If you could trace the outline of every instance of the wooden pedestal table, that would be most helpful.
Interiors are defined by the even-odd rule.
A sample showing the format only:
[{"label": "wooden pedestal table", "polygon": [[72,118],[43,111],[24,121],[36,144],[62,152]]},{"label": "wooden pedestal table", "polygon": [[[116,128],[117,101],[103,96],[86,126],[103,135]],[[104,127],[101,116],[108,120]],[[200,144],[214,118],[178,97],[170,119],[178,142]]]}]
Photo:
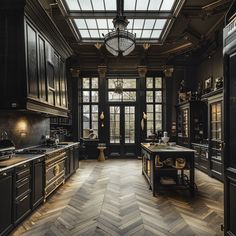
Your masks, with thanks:
[{"label": "wooden pedestal table", "polygon": [[105,161],[104,149],[105,151],[106,147],[97,147],[98,151],[99,149],[99,154],[98,161]]}]

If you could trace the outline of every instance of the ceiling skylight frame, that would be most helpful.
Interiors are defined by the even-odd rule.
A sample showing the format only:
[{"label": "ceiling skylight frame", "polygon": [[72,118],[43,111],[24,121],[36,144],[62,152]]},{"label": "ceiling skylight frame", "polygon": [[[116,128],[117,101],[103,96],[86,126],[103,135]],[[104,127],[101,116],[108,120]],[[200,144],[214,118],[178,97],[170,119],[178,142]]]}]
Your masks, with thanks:
[{"label": "ceiling skylight frame", "polygon": [[[162,44],[167,36],[168,33],[173,24],[174,20],[178,14],[183,5],[186,0],[147,0],[147,10],[150,4],[154,1],[161,1],[162,3],[165,1],[175,1],[172,7],[171,11],[161,11],[159,8],[159,11],[148,10],[144,11],[125,11],[124,13],[131,25],[128,25],[128,31],[133,32],[141,29],[140,37],[136,37],[136,43],[140,43],[147,42],[157,44]],[[65,3],[69,0],[59,0],[59,5],[64,15],[67,19],[73,30],[77,31],[72,33],[74,33],[80,43],[89,43],[93,44],[96,42],[103,42],[104,39],[102,34],[106,35],[105,34],[113,29],[113,27],[111,28],[113,18],[116,14],[116,10],[107,10],[105,5],[109,0],[101,0],[104,4],[104,11],[98,10],[87,11],[79,10],[70,10],[67,3]],[[89,37],[83,37],[79,30],[87,30],[85,29],[79,29],[76,24],[76,19],[83,19],[87,20],[91,19],[95,20],[96,24],[96,28],[87,28],[89,33]],[[101,28],[97,26],[99,25],[98,20],[105,20],[106,18],[107,24],[107,28]],[[142,27],[138,28],[134,28],[135,20],[144,20]],[[155,28],[155,26],[157,21],[166,20],[163,25],[163,29]],[[147,21],[152,22],[150,21],[155,20],[155,22],[152,29],[145,26]],[[90,30],[97,30],[98,34],[95,34],[99,36],[94,38],[91,35]],[[97,0],[71,0],[74,1],[90,1],[93,9],[92,2]],[[136,5],[138,1],[143,1],[141,0],[134,0]],[[154,35],[159,36],[159,38],[155,38]],[[149,37],[141,37],[145,35]],[[128,0],[120,0],[123,1],[130,1]],[[108,26],[108,21],[110,26]]]}]

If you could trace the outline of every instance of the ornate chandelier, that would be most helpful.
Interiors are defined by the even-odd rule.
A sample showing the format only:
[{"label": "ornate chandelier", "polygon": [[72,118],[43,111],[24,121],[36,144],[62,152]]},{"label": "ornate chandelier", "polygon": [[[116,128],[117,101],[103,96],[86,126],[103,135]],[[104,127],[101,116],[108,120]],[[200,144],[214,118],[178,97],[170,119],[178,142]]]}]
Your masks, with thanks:
[{"label": "ornate chandelier", "polygon": [[128,55],[130,53],[134,50],[135,46],[135,34],[133,34],[127,31],[126,28],[129,23],[129,22],[126,18],[126,17],[121,14],[116,16],[113,20],[114,27],[115,31],[110,32],[104,36],[104,41],[106,48],[109,52],[115,56],[117,56],[121,54],[124,56]]}]

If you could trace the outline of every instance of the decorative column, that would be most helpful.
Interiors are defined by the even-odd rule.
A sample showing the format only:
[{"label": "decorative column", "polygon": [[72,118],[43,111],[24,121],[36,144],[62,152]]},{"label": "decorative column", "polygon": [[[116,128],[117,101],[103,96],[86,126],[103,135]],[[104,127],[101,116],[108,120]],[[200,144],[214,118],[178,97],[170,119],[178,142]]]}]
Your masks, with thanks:
[{"label": "decorative column", "polygon": [[108,143],[108,139],[109,135],[108,131],[109,131],[108,127],[109,123],[108,116],[109,112],[108,108],[109,109],[106,105],[106,101],[107,85],[106,80],[107,66],[105,65],[100,65],[98,66],[99,84],[99,123],[98,121],[99,126],[98,131],[99,129],[99,142],[102,143]]},{"label": "decorative column", "polygon": [[78,100],[79,96],[78,89],[79,91],[79,81],[80,69],[78,68],[72,68],[70,69],[71,77],[70,88],[72,93],[71,100],[70,108],[72,116],[72,129],[73,141],[79,141],[80,135],[80,129],[81,125],[80,118],[80,112]]},{"label": "decorative column", "polygon": [[138,75],[139,73],[140,86],[140,90],[139,97],[140,95],[139,101],[139,105],[140,103],[138,114],[140,114],[139,118],[138,119],[138,130],[137,128],[138,133],[137,133],[140,138],[140,142],[141,142],[145,141],[146,137],[146,119],[142,120],[143,118],[143,114],[146,114],[145,97],[145,89],[146,87],[145,80],[148,69],[146,65],[141,65],[137,67]]}]

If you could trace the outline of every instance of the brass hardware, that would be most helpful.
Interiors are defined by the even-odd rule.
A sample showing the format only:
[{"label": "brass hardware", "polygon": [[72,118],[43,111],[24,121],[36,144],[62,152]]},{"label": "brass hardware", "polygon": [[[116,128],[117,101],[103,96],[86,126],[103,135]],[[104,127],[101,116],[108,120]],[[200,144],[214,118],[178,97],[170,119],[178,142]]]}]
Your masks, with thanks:
[{"label": "brass hardware", "polygon": [[26,198],[28,198],[29,195],[26,195],[25,197],[20,200],[19,201],[19,202],[23,202]]},{"label": "brass hardware", "polygon": [[57,164],[54,168],[53,170],[54,176],[57,176],[58,175],[60,170],[60,166]]}]

